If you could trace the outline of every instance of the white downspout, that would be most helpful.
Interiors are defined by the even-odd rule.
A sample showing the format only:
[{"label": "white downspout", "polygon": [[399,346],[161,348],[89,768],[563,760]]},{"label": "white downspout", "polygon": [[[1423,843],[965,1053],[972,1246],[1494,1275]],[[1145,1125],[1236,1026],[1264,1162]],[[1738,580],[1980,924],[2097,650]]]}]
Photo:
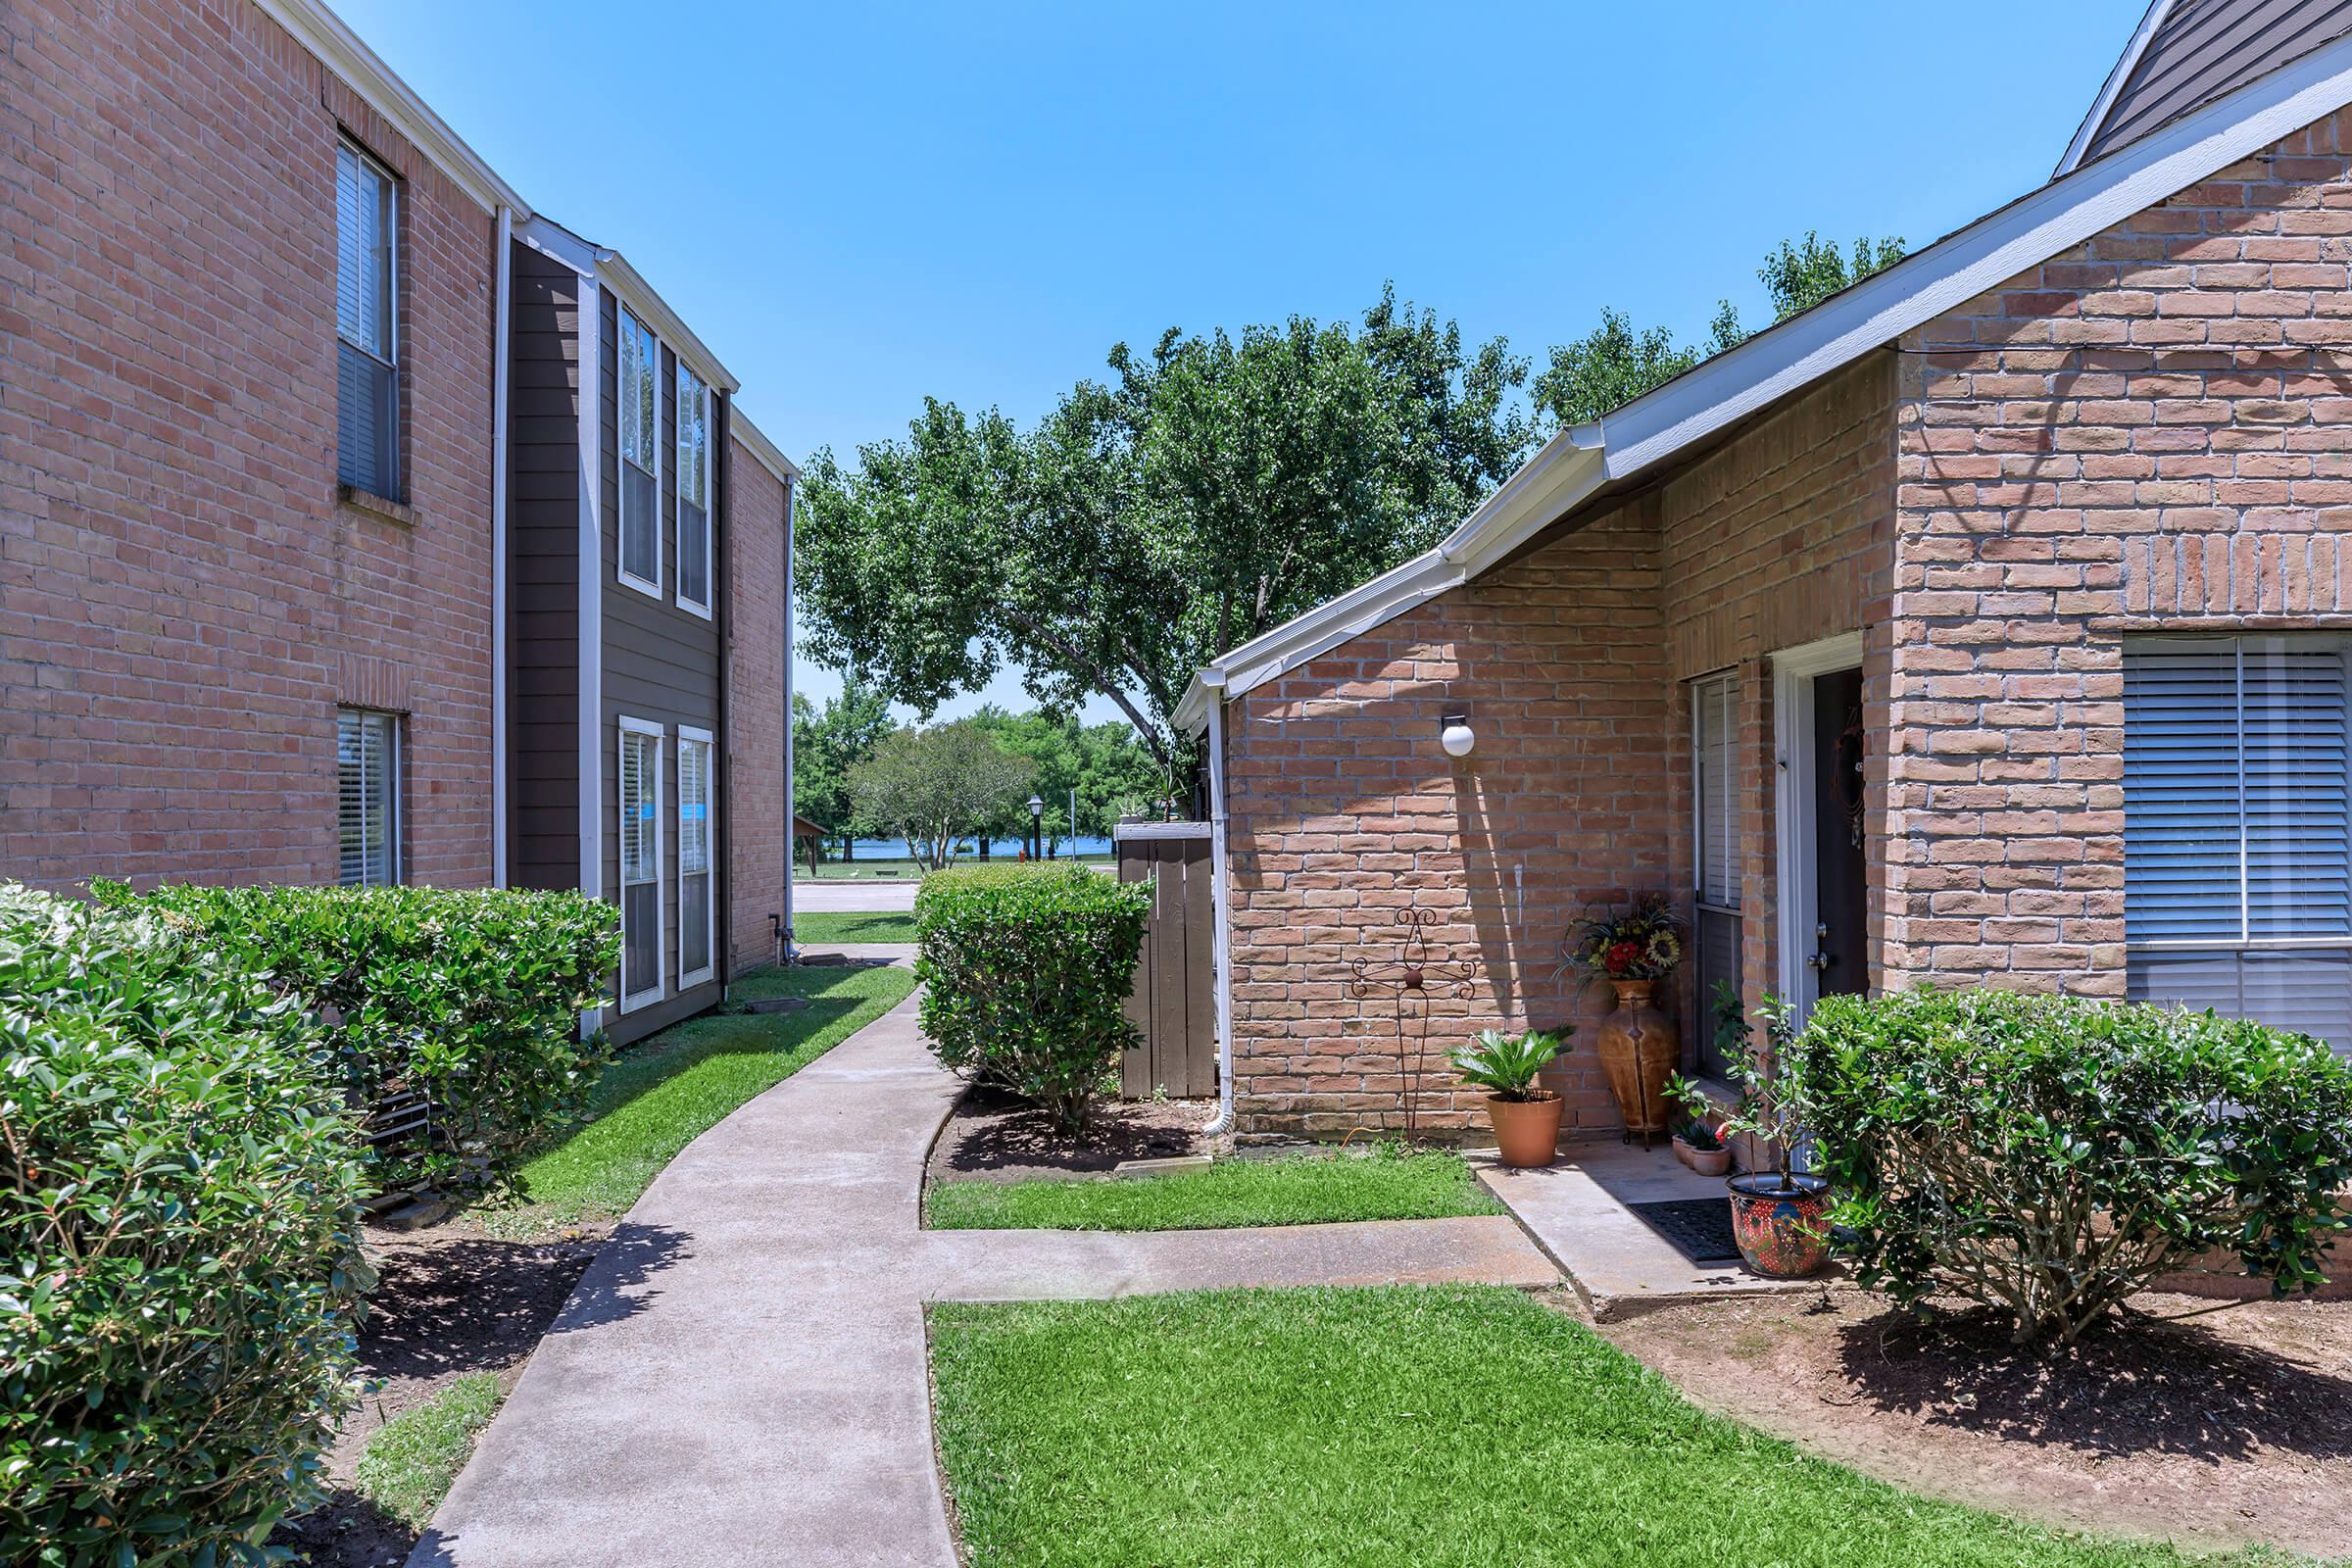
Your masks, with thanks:
[{"label": "white downspout", "polygon": [[493,887],[509,886],[509,754],[508,604],[510,588],[509,538],[509,404],[511,373],[511,319],[513,209],[502,204],[497,213],[493,396],[492,536],[494,559],[492,575]]},{"label": "white downspout", "polygon": [[797,942],[794,935],[795,888],[798,847],[794,766],[794,690],[793,667],[794,596],[794,538],[797,481],[786,478],[784,500],[783,618],[783,751],[785,822],[783,835],[786,854],[783,893],[783,961],[787,966],[797,961]]},{"label": "white downspout", "polygon": [[1227,816],[1224,782],[1224,674],[1220,671],[1203,671],[1200,678],[1209,695],[1207,710],[1213,915],[1212,954],[1219,1076],[1219,1107],[1214,1119],[1202,1130],[1205,1137],[1220,1137],[1230,1132],[1235,1124],[1232,1026],[1231,953],[1227,860]]}]

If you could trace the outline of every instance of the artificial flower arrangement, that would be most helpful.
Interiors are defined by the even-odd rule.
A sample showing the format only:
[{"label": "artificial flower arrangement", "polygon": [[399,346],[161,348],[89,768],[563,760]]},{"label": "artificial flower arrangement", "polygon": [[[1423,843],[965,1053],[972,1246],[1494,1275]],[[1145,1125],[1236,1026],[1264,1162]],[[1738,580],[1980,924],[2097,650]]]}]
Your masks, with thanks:
[{"label": "artificial flower arrangement", "polygon": [[1597,977],[1611,981],[1654,981],[1671,975],[1683,957],[1683,925],[1663,896],[1639,900],[1625,912],[1588,916],[1581,921],[1573,953],[1573,960]]}]

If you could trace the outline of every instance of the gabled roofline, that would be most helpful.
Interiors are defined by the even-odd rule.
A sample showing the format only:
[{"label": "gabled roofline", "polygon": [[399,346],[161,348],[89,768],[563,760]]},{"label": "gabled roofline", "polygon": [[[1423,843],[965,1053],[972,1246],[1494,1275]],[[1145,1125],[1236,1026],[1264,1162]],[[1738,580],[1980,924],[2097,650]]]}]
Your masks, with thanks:
[{"label": "gabled roofline", "polygon": [[1565,429],[1500,486],[1443,545],[1236,648],[1196,675],[1171,718],[1187,734],[1204,725],[1209,686],[1234,697],[1491,568],[1543,529],[1562,520],[1596,491],[1673,459],[1742,419],[2010,278],[2352,102],[2352,34],[2347,34],[2036,190],[1643,395],[1593,424]]},{"label": "gabled roofline", "polygon": [[2147,10],[2053,172],[2053,179],[2065,176],[2080,167],[2121,91],[2129,81],[2166,17],[2173,8],[2176,0],[2151,0]]},{"label": "gabled roofline", "polygon": [[410,140],[488,213],[503,205],[514,210],[519,219],[530,215],[530,206],[377,56],[333,11],[317,0],[256,0],[263,12],[282,26]]},{"label": "gabled roofline", "polygon": [[738,406],[730,413],[730,428],[751,455],[781,482],[789,484],[798,480],[801,471],[751,419]]},{"label": "gabled roofline", "polygon": [[691,328],[618,251],[595,244],[543,215],[536,215],[515,229],[515,237],[530,248],[583,275],[607,283],[675,352],[682,354],[709,380],[731,395],[740,390],[740,383]]}]

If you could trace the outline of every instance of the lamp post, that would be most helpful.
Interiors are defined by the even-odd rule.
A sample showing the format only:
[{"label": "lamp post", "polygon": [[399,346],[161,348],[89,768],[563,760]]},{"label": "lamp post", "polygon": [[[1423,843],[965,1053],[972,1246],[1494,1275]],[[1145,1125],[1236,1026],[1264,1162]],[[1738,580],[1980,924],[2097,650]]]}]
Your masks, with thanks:
[{"label": "lamp post", "polygon": [[1043,860],[1042,824],[1043,799],[1034,793],[1026,803],[1032,818],[1032,858]]}]

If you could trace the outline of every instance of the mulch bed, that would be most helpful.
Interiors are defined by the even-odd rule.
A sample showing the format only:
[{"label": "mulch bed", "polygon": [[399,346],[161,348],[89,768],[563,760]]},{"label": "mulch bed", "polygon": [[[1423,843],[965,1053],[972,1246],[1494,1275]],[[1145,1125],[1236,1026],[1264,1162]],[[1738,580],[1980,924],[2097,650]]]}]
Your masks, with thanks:
[{"label": "mulch bed", "polygon": [[600,1247],[604,1236],[583,1231],[550,1243],[511,1242],[486,1237],[460,1217],[415,1233],[369,1227],[365,1236],[367,1253],[380,1273],[358,1331],[359,1367],[368,1386],[365,1400],[348,1415],[326,1459],[331,1491],[323,1505],[277,1528],[270,1544],[294,1549],[296,1560],[329,1568],[372,1568],[404,1562],[416,1540],[416,1531],[375,1509],[351,1488],[352,1477],[368,1438],[394,1416],[429,1399],[451,1381],[469,1373],[496,1371],[509,1389]]},{"label": "mulch bed", "polygon": [[933,1148],[927,1171],[928,1181],[958,1180],[1017,1181],[1037,1177],[1075,1176],[1106,1172],[1125,1160],[1168,1157],[1203,1152],[1200,1132],[1215,1115],[1213,1100],[1098,1101],[1090,1112],[1090,1128],[1075,1140],[1057,1131],[1047,1113],[997,1091],[975,1087],[966,1089]]},{"label": "mulch bed", "polygon": [[1907,1489],[2076,1530],[2227,1547],[2254,1542],[2326,1557],[2345,1550],[2352,1485],[2352,1302],[2260,1301],[2177,1322],[2157,1321],[2216,1305],[2202,1298],[2149,1293],[2131,1302],[2137,1313],[2091,1335],[2072,1350],[2018,1351],[1988,1315],[1964,1310],[1924,1324],[1854,1289],[1670,1307],[1597,1330],[1667,1376],[1697,1402]]}]

